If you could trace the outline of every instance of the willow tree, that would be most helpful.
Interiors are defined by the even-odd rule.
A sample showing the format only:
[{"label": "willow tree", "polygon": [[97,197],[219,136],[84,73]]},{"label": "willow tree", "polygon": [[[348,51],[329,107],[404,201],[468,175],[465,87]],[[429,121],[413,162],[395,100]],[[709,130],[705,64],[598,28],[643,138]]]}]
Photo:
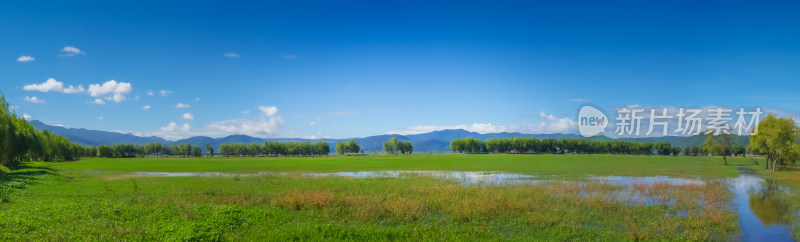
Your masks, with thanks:
[{"label": "willow tree", "polygon": [[774,172],[778,165],[784,165],[790,162],[793,162],[800,158],[800,146],[794,142],[800,135],[800,131],[792,118],[778,118],[773,114],[768,114],[758,125],[756,135],[751,135],[749,149],[756,154],[764,155],[766,159],[766,169]]}]

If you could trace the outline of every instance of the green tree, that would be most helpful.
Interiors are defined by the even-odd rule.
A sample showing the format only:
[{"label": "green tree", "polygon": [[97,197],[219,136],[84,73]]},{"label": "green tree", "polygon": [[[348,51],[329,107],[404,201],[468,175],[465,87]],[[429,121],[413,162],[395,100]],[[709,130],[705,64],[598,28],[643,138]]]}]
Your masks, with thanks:
[{"label": "green tree", "polygon": [[208,144],[205,145],[206,151],[207,156],[212,157],[213,157],[214,151],[214,147],[212,145]]},{"label": "green tree", "polygon": [[382,151],[388,154],[397,154],[400,150],[400,145],[397,140],[396,137],[392,137],[388,142],[384,142],[383,144]]},{"label": "green tree", "polygon": [[728,165],[726,157],[730,155],[733,149],[734,143],[735,141],[729,133],[724,132],[719,135],[713,135],[713,133],[708,133],[705,141],[703,145],[703,148],[705,151],[713,156],[722,156],[724,163],[724,165]]},{"label": "green tree", "polygon": [[778,165],[784,165],[789,162],[793,162],[798,159],[800,148],[795,142],[800,132],[795,124],[795,121],[791,118],[778,118],[773,114],[768,114],[758,125],[757,130],[757,134],[750,136],[750,143],[749,147],[752,152],[756,154],[764,155],[766,159],[766,169],[774,172]]}]

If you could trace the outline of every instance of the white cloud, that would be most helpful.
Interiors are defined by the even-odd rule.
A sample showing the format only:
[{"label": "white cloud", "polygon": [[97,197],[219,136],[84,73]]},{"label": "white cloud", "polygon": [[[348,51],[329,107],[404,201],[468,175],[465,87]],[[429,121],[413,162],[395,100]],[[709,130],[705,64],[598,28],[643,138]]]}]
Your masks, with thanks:
[{"label": "white cloud", "polygon": [[29,91],[50,92],[48,91],[60,92],[68,94],[71,94],[83,92],[85,90],[83,86],[78,84],[78,87],[70,85],[66,88],[64,88],[64,83],[57,80],[53,78],[49,78],[44,82],[40,84],[31,84],[23,86],[23,90]]},{"label": "white cloud", "polygon": [[92,84],[89,86],[88,93],[93,97],[97,97],[107,95],[105,99],[112,100],[115,102],[121,102],[125,100],[127,95],[132,91],[132,84],[125,82],[117,82],[113,79],[102,84]]},{"label": "white cloud", "polygon": [[310,125],[312,126],[316,124],[316,122],[314,121],[310,121],[309,124]]},{"label": "white cloud", "polygon": [[578,98],[574,99],[570,99],[567,101],[576,102],[590,102],[593,100],[591,99],[583,99]]},{"label": "white cloud", "polygon": [[284,122],[283,118],[277,115],[277,108],[274,106],[274,114],[271,108],[267,108],[267,112],[256,119],[240,119],[226,120],[209,123],[201,127],[193,127],[186,123],[182,127],[173,122],[152,132],[145,132],[145,135],[152,135],[161,137],[170,140],[176,140],[196,136],[200,136],[221,137],[230,135],[239,134],[262,138],[273,137],[278,134]]},{"label": "white cloud", "polygon": [[17,61],[20,62],[27,62],[34,61],[35,59],[34,57],[30,56],[21,56],[17,58]]},{"label": "white cloud", "polygon": [[178,103],[175,107],[176,108],[189,108],[190,106],[190,105],[182,103]]},{"label": "white cloud", "polygon": [[22,116],[23,119],[27,120],[31,120],[31,116],[29,114],[25,113],[23,113]]},{"label": "white cloud", "polygon": [[282,57],[285,59],[297,59],[298,57],[293,54],[287,54]]},{"label": "white cloud", "polygon": [[273,106],[261,106],[261,105],[257,107],[265,114],[263,115],[265,115],[269,117],[274,116],[278,111],[277,107]]},{"label": "white cloud", "polygon": [[471,125],[431,126],[415,126],[404,130],[392,131],[387,132],[387,134],[394,134],[407,135],[418,134],[451,129],[460,129],[483,134],[490,133],[513,132],[528,134],[551,134],[556,133],[569,134],[573,134],[577,133],[577,123],[569,118],[557,117],[551,114],[546,114],[540,111],[540,116],[547,119],[537,124],[527,123],[523,123],[519,125],[515,125],[501,126],[490,123],[475,123]]},{"label": "white cloud", "polygon": [[198,98],[197,96],[194,100],[195,102],[199,102],[200,100],[199,96]]},{"label": "white cloud", "polygon": [[246,110],[242,111],[242,114],[249,114],[250,112],[250,110]]},{"label": "white cloud", "polygon": [[85,91],[85,89],[81,86],[83,85],[78,85],[78,87],[75,87],[71,85],[61,91],[64,93],[71,94],[76,93],[80,93]]},{"label": "white cloud", "polygon": [[85,54],[81,50],[75,47],[71,46],[65,46],[65,47],[61,49],[62,54],[59,55],[62,56],[67,57],[72,56],[78,54]]},{"label": "white cloud", "polygon": [[155,95],[153,94],[155,93],[151,90],[148,90],[146,93],[146,95],[151,96]]},{"label": "white cloud", "polygon": [[540,111],[540,115],[538,115],[542,118],[544,118],[551,121],[555,121],[557,118],[552,114],[546,115],[548,114],[546,114],[542,111]]},{"label": "white cloud", "polygon": [[188,113],[184,113],[182,116],[183,119],[189,120],[193,120],[194,118],[194,116],[192,114]]},{"label": "white cloud", "polygon": [[150,105],[146,105],[142,107],[144,108],[143,109],[146,111],[147,111],[152,107]]},{"label": "white cloud", "polygon": [[138,96],[137,94],[134,98],[135,100],[139,100],[140,98],[139,94]]},{"label": "white cloud", "polygon": [[105,118],[103,116],[99,116],[97,119],[99,120],[103,120]]},{"label": "white cloud", "polygon": [[161,137],[170,140],[176,140],[191,137],[190,132],[192,128],[188,123],[184,123],[183,125],[179,125],[174,122],[170,122],[167,126],[161,127],[156,131],[150,133],[147,135],[153,135]]},{"label": "white cloud", "polygon": [[231,52],[228,52],[223,54],[225,57],[232,58],[239,58],[240,56],[239,54]]},{"label": "white cloud", "polygon": [[167,96],[175,92],[172,91],[166,90],[160,90],[160,95],[163,96]]},{"label": "white cloud", "polygon": [[98,98],[93,101],[94,104],[98,104],[102,105],[106,103],[101,99]]},{"label": "white cloud", "polygon": [[45,101],[34,96],[33,97],[29,96],[26,96],[24,100],[27,102],[36,103],[45,103]]}]

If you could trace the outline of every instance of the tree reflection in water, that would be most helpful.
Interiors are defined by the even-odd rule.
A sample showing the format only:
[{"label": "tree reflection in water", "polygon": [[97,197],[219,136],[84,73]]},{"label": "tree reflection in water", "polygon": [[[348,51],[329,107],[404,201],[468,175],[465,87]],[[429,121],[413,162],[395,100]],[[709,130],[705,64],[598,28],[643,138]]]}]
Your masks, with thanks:
[{"label": "tree reflection in water", "polygon": [[766,179],[766,181],[760,189],[748,191],[750,194],[749,203],[751,210],[758,218],[762,224],[766,226],[777,225],[785,225],[786,223],[783,217],[789,211],[788,206],[780,201],[779,198],[783,194],[776,182],[771,179]]}]

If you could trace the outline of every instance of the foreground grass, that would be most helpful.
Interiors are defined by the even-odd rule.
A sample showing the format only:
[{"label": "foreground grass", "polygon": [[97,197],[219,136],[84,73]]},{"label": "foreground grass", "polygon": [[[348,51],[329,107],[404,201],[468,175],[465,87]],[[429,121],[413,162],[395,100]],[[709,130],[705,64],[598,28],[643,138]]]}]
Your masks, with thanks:
[{"label": "foreground grass", "polygon": [[599,175],[682,175],[709,177],[732,176],[731,167],[723,167],[718,160],[704,157],[665,157],[565,155],[420,155],[407,157],[380,156],[303,158],[189,159],[92,159],[62,163],[29,163],[0,178],[0,189],[6,189],[7,201],[0,203],[0,240],[28,240],[33,238],[48,240],[322,240],[474,240],[478,239],[613,240],[660,239],[675,240],[726,240],[734,238],[739,232],[736,214],[727,208],[731,195],[723,184],[711,182],[702,185],[638,184],[630,191],[655,202],[651,205],[619,198],[620,191],[626,188],[595,182],[570,182],[539,184],[490,186],[465,185],[426,177],[353,179],[340,177],[312,178],[285,176],[219,177],[144,177],[108,180],[108,174],[87,172],[83,170],[127,171],[216,171],[235,172],[276,171],[457,170],[534,172],[538,174]]}]

